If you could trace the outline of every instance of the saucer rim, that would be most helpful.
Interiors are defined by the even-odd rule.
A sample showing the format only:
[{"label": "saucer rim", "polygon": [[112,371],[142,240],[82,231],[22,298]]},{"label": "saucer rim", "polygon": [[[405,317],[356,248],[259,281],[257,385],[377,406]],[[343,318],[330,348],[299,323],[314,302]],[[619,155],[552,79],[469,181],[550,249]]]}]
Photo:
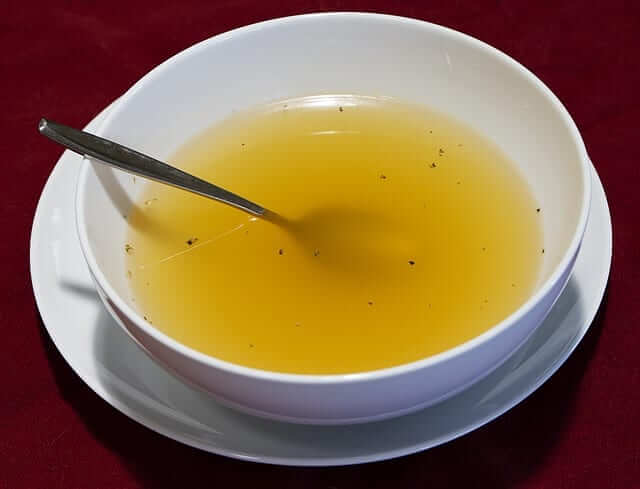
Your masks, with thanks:
[{"label": "saucer rim", "polygon": [[[34,257],[39,253],[34,247],[39,228],[43,226],[42,217],[48,194],[62,166],[71,163],[66,161],[67,157],[82,158],[65,151],[59,158],[49,176],[39,198],[31,229],[30,252],[30,271],[35,300],[47,333],[66,362],[88,387],[116,409],[144,426],[167,437],[193,447],[212,453],[232,458],[263,463],[296,466],[329,466],[358,464],[391,459],[423,451],[453,440],[471,432],[491,422],[519,404],[548,380],[566,361],[583,339],[595,318],[605,292],[610,272],[612,255],[612,232],[610,211],[605,193],[596,170],[592,165],[592,175],[593,197],[599,198],[601,190],[606,220],[607,235],[602,238],[604,244],[608,244],[606,272],[598,285],[597,295],[599,299],[592,304],[587,304],[587,309],[584,319],[586,326],[580,329],[579,333],[567,343],[568,347],[558,356],[540,376],[517,396],[500,406],[485,417],[459,429],[416,445],[406,446],[398,449],[374,452],[366,455],[342,456],[336,458],[310,457],[306,458],[258,456],[252,455],[250,451],[229,450],[215,444],[208,443],[186,436],[151,419],[110,393],[98,380],[90,378],[75,363],[68,353],[59,343],[43,312],[43,292],[38,285],[40,273],[37,269]],[[85,128],[90,130],[96,127],[117,101],[104,108]]]}]

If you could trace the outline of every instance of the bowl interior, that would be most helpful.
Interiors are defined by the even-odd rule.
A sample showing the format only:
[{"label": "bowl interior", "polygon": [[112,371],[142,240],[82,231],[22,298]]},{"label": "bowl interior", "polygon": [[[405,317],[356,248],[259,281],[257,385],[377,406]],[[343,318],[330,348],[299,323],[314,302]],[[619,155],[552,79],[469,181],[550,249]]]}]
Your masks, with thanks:
[{"label": "bowl interior", "polygon": [[[577,231],[587,192],[585,149],[572,121],[555,97],[530,73],[489,46],[445,28],[408,19],[364,14],[323,14],[282,19],[243,28],[200,43],[159,66],[126,93],[97,133],[163,160],[189,138],[234,111],[281,98],[322,93],[349,93],[392,96],[432,107],[468,123],[491,138],[519,166],[542,210],[545,253],[539,284],[543,285],[560,263]],[[125,219],[145,181],[99,165],[87,165],[80,177],[78,205],[80,235],[91,264],[91,258],[112,290],[135,310],[125,273],[124,252],[127,223]]]}]

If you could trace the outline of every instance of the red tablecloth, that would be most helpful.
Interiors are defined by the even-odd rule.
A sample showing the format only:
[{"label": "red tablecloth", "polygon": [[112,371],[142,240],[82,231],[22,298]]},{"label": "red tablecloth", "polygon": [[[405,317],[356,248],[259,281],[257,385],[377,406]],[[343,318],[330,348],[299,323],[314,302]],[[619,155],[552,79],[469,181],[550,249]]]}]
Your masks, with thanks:
[{"label": "red tablecloth", "polygon": [[[640,309],[638,302],[640,243],[640,136],[640,9],[637,2],[434,1],[378,2],[314,0],[188,2],[154,1],[126,2],[36,2],[5,0],[0,7],[0,143],[2,159],[1,210],[2,304],[0,319],[0,488],[119,488],[176,486],[353,488],[406,487],[640,488]],[[197,41],[238,26],[278,16],[335,9],[376,11],[420,18],[461,30],[496,46],[526,65],[554,90],[576,120],[610,199],[614,230],[614,260],[607,297],[596,322],[574,355],[547,384],[522,404],[484,428],[438,448],[396,460],[352,467],[321,469],[286,468],[238,462],[185,447],[136,424],[98,398],[66,365],[43,329],[33,298],[28,269],[28,238],[37,198],[62,149],[37,135],[36,122],[43,115],[81,127],[156,64]]]}]

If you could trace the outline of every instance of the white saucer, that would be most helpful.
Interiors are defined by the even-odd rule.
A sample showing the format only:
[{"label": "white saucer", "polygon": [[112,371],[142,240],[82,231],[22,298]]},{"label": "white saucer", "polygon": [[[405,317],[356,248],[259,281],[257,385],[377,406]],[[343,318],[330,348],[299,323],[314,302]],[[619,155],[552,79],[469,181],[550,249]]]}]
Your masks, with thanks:
[{"label": "white saucer", "polygon": [[[34,219],[31,240],[31,273],[36,300],[44,323],[55,345],[72,368],[98,395],[129,417],[158,432],[183,443],[211,452],[231,457],[267,463],[325,466],[361,463],[392,458],[424,450],[454,439],[491,421],[516,405],[538,388],[562,365],[584,336],[597,311],[605,290],[611,261],[612,245],[611,222],[603,187],[594,169],[591,216],[573,277],[547,320],[515,355],[483,381],[446,401],[413,414],[390,420],[361,425],[330,427],[305,426],[262,420],[222,407],[205,394],[186,385],[157,365],[133,343],[111,318],[98,299],[81,253],[75,230],[74,194],[81,157],[66,151],[54,169],[42,193]],[[107,109],[88,125],[89,130],[98,126]]]}]

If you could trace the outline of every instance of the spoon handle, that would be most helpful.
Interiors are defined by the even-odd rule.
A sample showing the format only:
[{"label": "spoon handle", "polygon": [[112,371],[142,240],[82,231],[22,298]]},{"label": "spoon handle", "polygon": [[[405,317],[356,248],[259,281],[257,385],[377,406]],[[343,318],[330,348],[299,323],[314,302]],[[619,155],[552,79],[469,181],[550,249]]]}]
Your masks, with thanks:
[{"label": "spoon handle", "polygon": [[210,198],[237,208],[253,215],[261,216],[267,212],[264,208],[237,195],[160,161],[109,140],[42,118],[39,123],[38,128],[40,133],[56,142],[81,155],[96,158],[99,162],[108,164],[124,171],[189,191]]}]

